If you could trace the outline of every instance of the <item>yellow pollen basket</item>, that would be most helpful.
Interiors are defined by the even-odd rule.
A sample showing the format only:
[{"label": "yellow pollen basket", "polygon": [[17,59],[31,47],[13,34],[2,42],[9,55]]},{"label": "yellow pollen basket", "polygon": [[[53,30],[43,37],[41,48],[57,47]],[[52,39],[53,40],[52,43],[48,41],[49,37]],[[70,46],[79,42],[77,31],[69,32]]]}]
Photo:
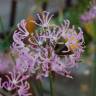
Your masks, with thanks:
[{"label": "yellow pollen basket", "polygon": [[74,44],[70,44],[71,51],[72,50],[74,50],[78,48],[78,41],[75,36],[72,36],[70,39],[70,41],[75,41],[75,43]]},{"label": "yellow pollen basket", "polygon": [[70,44],[70,48],[73,50],[77,49],[78,48],[78,44]]},{"label": "yellow pollen basket", "polygon": [[30,34],[31,33],[34,32],[34,31],[36,27],[36,25],[31,21],[34,21],[34,18],[31,16],[29,16],[26,20],[26,28]]}]

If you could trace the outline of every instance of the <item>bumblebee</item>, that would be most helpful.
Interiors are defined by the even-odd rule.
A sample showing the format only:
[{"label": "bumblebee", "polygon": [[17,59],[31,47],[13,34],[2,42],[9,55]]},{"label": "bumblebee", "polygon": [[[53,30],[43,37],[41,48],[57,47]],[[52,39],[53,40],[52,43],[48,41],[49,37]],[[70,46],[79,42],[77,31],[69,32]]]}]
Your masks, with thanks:
[{"label": "bumblebee", "polygon": [[55,53],[60,56],[69,55],[73,54],[72,50],[67,46],[66,45],[64,41],[65,40],[61,41],[58,41],[54,49],[55,49]]},{"label": "bumblebee", "polygon": [[32,16],[28,16],[28,18],[26,20],[26,29],[27,29],[29,33],[31,33],[35,31],[36,27],[35,23],[31,22],[34,21],[34,17]]}]

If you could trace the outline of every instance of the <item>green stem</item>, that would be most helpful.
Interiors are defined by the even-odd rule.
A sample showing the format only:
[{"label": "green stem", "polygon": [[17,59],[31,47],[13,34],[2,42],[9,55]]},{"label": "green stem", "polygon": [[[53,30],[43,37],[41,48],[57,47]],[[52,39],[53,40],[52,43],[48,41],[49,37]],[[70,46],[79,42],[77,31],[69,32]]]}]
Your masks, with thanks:
[{"label": "green stem", "polygon": [[0,89],[0,93],[5,96],[12,96],[12,94],[8,92],[4,91],[6,90]]},{"label": "green stem", "polygon": [[[44,96],[43,88],[41,80],[38,80],[35,78],[30,77],[29,83],[30,83],[32,91],[33,96]],[[33,95],[33,93],[34,93],[34,94]]]},{"label": "green stem", "polygon": [[37,80],[36,86],[40,96],[44,96],[43,92],[43,88],[41,80]]},{"label": "green stem", "polygon": [[37,96],[39,94],[36,93],[36,89],[34,84],[34,80],[31,76],[28,81],[29,82],[32,95],[33,96]]},{"label": "green stem", "polygon": [[50,71],[49,75],[50,87],[50,96],[55,96],[54,93],[54,79],[52,73]]}]

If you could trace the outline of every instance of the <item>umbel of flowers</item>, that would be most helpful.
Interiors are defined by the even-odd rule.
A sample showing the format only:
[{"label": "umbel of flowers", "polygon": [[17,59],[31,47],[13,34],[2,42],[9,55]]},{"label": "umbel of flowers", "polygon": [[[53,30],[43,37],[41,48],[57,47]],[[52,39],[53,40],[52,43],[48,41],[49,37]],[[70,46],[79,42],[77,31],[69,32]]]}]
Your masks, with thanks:
[{"label": "umbel of flowers", "polygon": [[86,22],[91,21],[95,19],[96,19],[96,5],[92,5],[94,6],[90,6],[92,7],[81,16],[81,20]]},{"label": "umbel of flowers", "polygon": [[96,35],[94,31],[94,29],[96,25],[96,1],[94,0],[92,0],[91,6],[89,6],[89,10],[87,10],[82,14],[80,18],[83,23],[85,29],[88,33],[88,34],[94,38],[96,37]]},{"label": "umbel of flowers", "polygon": [[15,67],[14,67],[12,72],[9,72],[9,75],[4,77],[8,78],[7,79],[7,81],[1,82],[1,88],[6,88],[4,89],[13,91],[11,90],[17,89],[18,96],[28,96],[32,94],[28,93],[29,87],[30,87],[28,82],[27,81],[29,77],[35,75],[37,79],[40,79],[44,77],[48,77],[50,73],[54,73],[65,76],[71,78],[73,77],[70,74],[70,69],[74,68],[76,66],[80,59],[81,55],[84,50],[83,49],[84,38],[83,37],[83,33],[81,29],[82,28],[75,29],[74,25],[72,26],[70,26],[70,22],[68,20],[64,20],[64,24],[59,25],[53,24],[51,22],[51,18],[54,16],[47,12],[45,11],[37,15],[37,20],[36,20],[32,18],[22,20],[17,26],[17,28],[13,35],[13,43],[11,47],[12,53],[13,58],[14,56]]},{"label": "umbel of flowers", "polygon": [[[54,72],[58,74],[63,75],[68,74],[65,76],[69,76],[70,71],[68,71],[69,69],[74,67],[79,60],[82,52],[83,52],[83,48],[82,46],[84,41],[83,37],[83,33],[81,29],[79,27],[78,30],[79,32],[76,31],[74,26],[70,27],[70,22],[67,20],[64,21],[64,24],[60,25],[60,26],[53,24],[50,23],[50,21],[53,15],[49,14],[49,12],[45,12],[45,11],[41,14],[37,14],[37,15],[39,22],[38,24],[36,21],[37,20],[31,20],[29,21],[33,23],[38,26],[37,27],[35,31],[29,32],[27,26],[29,22],[26,22],[26,20],[22,20],[17,26],[18,27],[16,31],[14,32],[13,37],[14,43],[13,41],[12,49],[16,51],[18,53],[19,57],[16,63],[18,69],[22,72],[28,72],[28,74],[36,74],[36,77],[39,78],[44,77],[48,77],[50,71]],[[25,63],[21,63],[21,61],[23,62]]]}]

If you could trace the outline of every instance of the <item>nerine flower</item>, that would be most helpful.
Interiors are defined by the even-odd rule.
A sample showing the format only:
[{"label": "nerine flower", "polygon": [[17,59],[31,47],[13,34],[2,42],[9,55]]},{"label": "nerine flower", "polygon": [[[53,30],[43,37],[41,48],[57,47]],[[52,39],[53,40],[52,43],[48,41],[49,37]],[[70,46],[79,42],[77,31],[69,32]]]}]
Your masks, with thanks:
[{"label": "nerine flower", "polygon": [[38,66],[37,65],[39,61],[38,58],[38,54],[35,55],[37,56],[32,56],[28,54],[22,54],[19,56],[20,57],[16,59],[16,69],[21,73],[28,73],[26,74],[31,75],[35,73],[37,72],[35,71],[39,68],[34,66]]},{"label": "nerine flower", "polygon": [[32,45],[37,46],[42,46],[45,41],[46,43],[46,38],[45,38],[43,33],[41,32],[36,32],[34,35],[33,33],[31,38],[29,38],[29,41]]},{"label": "nerine flower", "polygon": [[[28,49],[23,47],[25,47],[25,44],[21,41],[25,39],[23,38],[26,38],[29,34],[29,33],[26,28],[26,26],[25,28],[26,24],[25,20],[22,20],[20,24],[17,25],[18,27],[17,31],[16,29],[14,36],[13,34],[13,38],[15,42],[14,41],[12,46],[14,46],[14,49],[18,51],[18,49],[22,51],[21,49],[23,49],[21,48]],[[27,51],[27,50],[26,49],[26,51]]]},{"label": "nerine flower", "polygon": [[57,73],[58,74],[66,75],[64,74],[69,72],[65,69],[67,69],[66,67],[67,63],[64,61],[61,60],[63,59],[59,59],[61,58],[57,55],[52,47],[47,46],[44,48],[40,50],[42,50],[40,54],[39,53],[40,64],[38,64],[42,66],[40,68],[39,66],[39,71],[40,69],[42,73],[40,74],[40,70],[38,75],[39,77],[39,74],[46,77],[48,77],[50,71],[53,71]]},{"label": "nerine flower", "polygon": [[30,87],[28,81],[27,83],[27,79],[30,77],[28,75],[19,73],[14,69],[15,71],[8,73],[10,74],[5,75],[5,80],[4,77],[0,77],[0,87],[1,89],[6,91],[10,93],[11,96],[18,96],[16,95],[21,96],[27,96],[31,95],[28,91]]},{"label": "nerine flower", "polygon": [[14,85],[14,84],[8,80],[8,81],[3,82],[3,86],[2,84],[3,88],[4,88],[8,91],[11,91],[15,89],[17,87],[15,86]]},{"label": "nerine flower", "polygon": [[[65,54],[68,50],[68,53],[69,51],[70,55],[65,57],[70,59],[66,61],[69,61],[70,66],[72,66],[77,63],[75,62],[79,60],[77,59],[80,59],[82,51],[83,53],[84,51],[84,47],[83,49],[84,45],[83,47],[84,43],[84,41],[83,32],[81,28],[79,26],[78,31],[77,29],[76,31],[74,26],[72,26],[72,28],[68,26],[70,26],[70,22],[67,20],[65,21],[64,22],[64,26],[63,24],[60,28],[60,32],[61,30],[62,32],[61,36],[64,38],[64,41],[62,41],[66,43],[64,43],[67,47],[67,51],[66,50],[63,51]],[[78,33],[76,32],[79,31]]]},{"label": "nerine flower", "polygon": [[11,76],[6,75],[7,78],[9,82],[10,82],[15,86],[19,86],[19,82],[20,84],[21,82],[26,80],[30,77],[27,75],[25,75],[18,72],[14,69],[13,72],[9,72],[9,75]]},{"label": "nerine flower", "polygon": [[96,1],[94,0],[92,0],[91,6],[89,6],[89,10],[86,10],[80,17],[80,18],[83,23],[85,29],[87,33],[91,36],[95,38],[94,27],[95,23],[94,22],[96,19]]},{"label": "nerine flower", "polygon": [[37,25],[43,28],[51,26],[50,25],[50,23],[49,25],[51,18],[54,16],[49,14],[51,13],[44,11],[40,14],[37,14],[38,19],[40,22],[40,24],[35,21],[31,21],[33,22]]},{"label": "nerine flower", "polygon": [[[73,25],[71,29],[69,26],[70,26],[70,22],[67,20],[63,22],[66,22],[64,24],[66,25],[62,25],[62,27],[60,29],[61,33],[62,32],[61,36],[64,38],[66,46],[69,48],[71,49],[69,50],[76,51],[74,50],[79,50],[80,48],[83,49],[82,44],[83,46],[84,41],[83,34],[83,32],[79,26],[78,30],[79,32],[78,33],[76,32],[77,30],[76,31],[74,26]],[[65,26],[66,26],[66,27],[65,28]]]},{"label": "nerine flower", "polygon": [[81,20],[85,22],[92,21],[95,19],[96,19],[96,5],[92,5],[94,6],[90,6],[92,7],[82,15],[81,15],[80,19],[81,17]]},{"label": "nerine flower", "polygon": [[61,31],[58,30],[60,29],[56,26],[57,27],[49,28],[47,30],[47,27],[45,33],[44,31],[43,33],[41,29],[40,32],[36,32],[32,34],[33,35],[29,38],[29,42],[36,47],[36,46],[40,46],[39,47],[44,45],[45,43],[46,45],[46,41],[48,43],[49,41],[51,45],[52,44],[54,47],[57,41],[60,37]]},{"label": "nerine flower", "polygon": [[[68,71],[75,66],[78,62],[80,60],[81,54],[83,51],[83,44],[84,42],[83,33],[80,27],[77,31],[74,26],[70,27],[70,23],[68,20],[64,20],[64,24],[63,24],[60,26],[54,25],[56,26],[54,26],[49,23],[50,19],[51,21],[52,15],[50,16],[49,12],[45,12],[41,14],[39,14],[37,15],[39,20],[40,20],[40,24],[37,24],[35,20],[34,23],[38,25],[39,25],[37,29],[29,35],[29,33],[26,27],[27,21],[25,20],[21,21],[18,25],[17,30],[14,32],[13,37],[14,43],[13,41],[12,49],[17,51],[18,54],[16,62],[17,68],[18,70],[19,68],[19,66],[23,65],[22,66],[20,70],[24,70],[26,69],[27,74],[33,74],[37,75],[37,78],[41,78],[42,76],[47,77],[48,77],[50,71],[54,71],[55,73],[63,75],[67,74],[67,77],[71,77],[69,75],[70,72]],[[24,64],[21,63],[23,60]]]},{"label": "nerine flower", "polygon": [[30,86],[28,82],[27,81],[23,83],[22,81],[21,84],[18,90],[18,95],[21,96],[32,96],[31,92],[30,94],[29,92]]}]

